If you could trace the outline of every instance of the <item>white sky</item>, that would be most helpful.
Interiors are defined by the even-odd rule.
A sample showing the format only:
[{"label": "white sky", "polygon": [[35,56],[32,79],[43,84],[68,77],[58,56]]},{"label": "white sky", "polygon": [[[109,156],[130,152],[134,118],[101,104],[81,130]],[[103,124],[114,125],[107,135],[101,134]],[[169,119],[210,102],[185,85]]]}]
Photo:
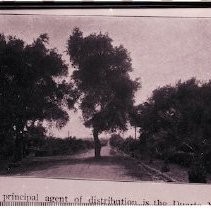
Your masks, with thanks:
[{"label": "white sky", "polygon": [[[131,74],[132,78],[141,77],[142,88],[136,93],[136,102],[139,103],[147,99],[155,88],[168,84],[175,84],[179,79],[186,80],[194,76],[198,79],[203,80],[209,80],[211,77],[211,18],[188,18],[142,17],[122,17],[80,16],[30,15],[20,16],[0,15],[0,33],[7,35],[15,35],[28,43],[30,43],[42,33],[48,33],[50,40],[50,47],[56,47],[62,54],[66,49],[66,44],[69,36],[73,28],[77,26],[87,35],[94,32],[108,33],[113,40],[114,45],[123,44],[131,54],[133,68],[134,70]],[[66,137],[69,131],[70,135],[80,137],[90,137],[91,131],[83,126],[82,118],[80,116],[80,112],[76,113],[71,113],[71,118],[69,123],[60,131],[54,130],[52,131],[55,136]],[[135,133],[130,130],[127,135]],[[70,66],[69,70],[71,75],[72,70]],[[64,58],[68,61],[66,55]]]}]

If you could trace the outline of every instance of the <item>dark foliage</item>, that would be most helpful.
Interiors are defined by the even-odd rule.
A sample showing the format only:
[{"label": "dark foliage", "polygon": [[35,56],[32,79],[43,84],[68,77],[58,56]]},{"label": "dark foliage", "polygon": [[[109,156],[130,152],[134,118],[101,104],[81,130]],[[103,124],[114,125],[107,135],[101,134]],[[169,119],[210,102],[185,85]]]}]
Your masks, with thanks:
[{"label": "dark foliage", "polygon": [[133,106],[134,100],[134,95],[139,85],[138,80],[132,80],[129,75],[132,70],[131,58],[128,52],[122,45],[115,47],[112,44],[112,39],[106,34],[98,33],[100,34],[91,34],[87,36],[83,36],[83,33],[77,28],[75,28],[69,38],[68,43],[68,53],[70,57],[70,60],[74,68],[72,77],[75,82],[77,89],[80,94],[80,107],[82,111],[85,126],[92,128],[96,147],[95,157],[100,156],[100,147],[98,135],[103,132],[112,132],[118,130],[127,130],[127,122],[129,118],[129,113]]},{"label": "dark foliage", "polygon": [[0,35],[0,120],[0,144],[7,144],[7,141],[14,141],[15,152],[14,156],[14,160],[21,160],[24,153],[24,139],[25,133],[35,126],[41,123],[45,120],[49,122],[56,122],[56,126],[60,128],[66,124],[68,120],[68,115],[64,107],[72,108],[76,99],[76,93],[74,92],[72,82],[61,79],[68,75],[68,68],[62,59],[61,55],[57,53],[56,49],[47,49],[48,37],[46,34],[42,34],[31,44],[27,44],[23,41],[15,37]]},{"label": "dark foliage", "polygon": [[132,113],[132,121],[140,130],[140,143],[138,146],[137,142],[131,141],[132,146],[129,144],[118,141],[111,140],[113,146],[115,146],[128,153],[127,149],[132,152],[134,147],[141,148],[135,151],[141,151],[142,156],[147,153],[151,159],[155,158],[159,158],[163,159],[164,164],[161,171],[166,172],[170,170],[169,166],[169,162],[176,163],[189,168],[189,176],[190,182],[206,182],[206,172],[210,170],[211,135],[211,108],[211,82],[203,83],[193,78],[184,82],[179,81],[175,86],[168,85],[154,90],[152,95],[145,103],[138,105]]},{"label": "dark foliage", "polygon": [[135,140],[132,138],[131,137],[124,140],[121,136],[115,134],[111,136],[110,141],[110,145],[117,148],[117,149],[126,153],[127,154],[131,155],[133,157],[139,157],[139,159],[141,154],[140,151],[140,142]]},{"label": "dark foliage", "polygon": [[94,142],[92,141],[87,140],[77,139],[73,137],[70,137],[66,139],[52,138],[48,138],[43,142],[42,146],[34,150],[36,156],[45,156],[64,155],[71,155],[84,150],[94,148]]}]

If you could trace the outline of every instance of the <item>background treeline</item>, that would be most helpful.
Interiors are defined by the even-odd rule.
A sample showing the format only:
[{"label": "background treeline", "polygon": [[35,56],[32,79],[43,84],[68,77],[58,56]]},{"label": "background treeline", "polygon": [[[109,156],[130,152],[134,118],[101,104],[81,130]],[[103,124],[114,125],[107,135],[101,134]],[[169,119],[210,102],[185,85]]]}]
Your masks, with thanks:
[{"label": "background treeline", "polygon": [[47,137],[40,146],[33,148],[32,149],[31,153],[34,153],[35,156],[46,156],[65,155],[71,155],[83,150],[90,149],[94,148],[94,144],[93,141],[89,140],[77,139],[75,137],[71,137],[63,139],[50,137]]},{"label": "background treeline", "polygon": [[[29,152],[34,153],[35,156],[46,156],[65,155],[72,155],[78,152],[87,150],[88,149],[92,149],[94,148],[94,144],[93,139],[79,139],[75,137],[70,137],[61,139],[61,138],[50,137],[46,137],[44,140],[42,137],[42,144],[36,147],[30,148],[33,149]],[[108,140],[106,139],[101,139],[101,143],[103,147],[104,146],[107,144]]]},{"label": "background treeline", "polygon": [[[47,137],[45,136],[41,138],[36,138],[38,137],[33,136],[33,138],[29,138],[23,139],[26,141],[25,156],[29,156],[41,157],[45,156],[66,155],[72,155],[78,152],[94,148],[94,142],[90,139],[77,139],[74,137],[64,138],[64,139],[52,137]],[[10,141],[10,143],[8,144],[3,145],[3,146],[0,151],[0,156],[2,160],[7,159],[11,159],[13,156],[14,150],[15,148],[14,141]]]},{"label": "background treeline", "polygon": [[184,82],[179,81],[175,86],[168,85],[154,90],[152,95],[146,102],[135,107],[131,115],[133,125],[139,127],[140,136],[139,141],[135,141],[132,139],[123,140],[118,136],[112,136],[111,141],[111,145],[115,146],[127,153],[139,158],[148,158],[150,162],[154,159],[159,158],[163,160],[162,171],[166,172],[170,170],[169,166],[169,162],[176,163],[189,168],[189,182],[206,182],[206,174],[211,172],[211,81],[207,82],[202,82],[198,81],[194,78]]}]

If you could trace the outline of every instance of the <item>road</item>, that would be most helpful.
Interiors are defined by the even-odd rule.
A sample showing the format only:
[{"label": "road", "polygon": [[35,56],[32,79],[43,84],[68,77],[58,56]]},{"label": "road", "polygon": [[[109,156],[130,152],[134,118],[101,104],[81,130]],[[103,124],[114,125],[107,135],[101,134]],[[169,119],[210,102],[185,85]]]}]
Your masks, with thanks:
[{"label": "road", "polygon": [[148,170],[141,166],[134,160],[128,157],[122,156],[119,152],[115,151],[109,146],[104,146],[101,151],[102,158],[98,160],[94,159],[94,150],[90,150],[86,152],[80,154],[69,156],[63,156],[41,157],[36,157],[26,160],[21,167],[17,168],[12,171],[10,171],[8,175],[23,176],[27,176],[47,178],[62,178],[83,179],[104,180],[127,181],[163,181],[159,179],[162,179],[151,173]]}]

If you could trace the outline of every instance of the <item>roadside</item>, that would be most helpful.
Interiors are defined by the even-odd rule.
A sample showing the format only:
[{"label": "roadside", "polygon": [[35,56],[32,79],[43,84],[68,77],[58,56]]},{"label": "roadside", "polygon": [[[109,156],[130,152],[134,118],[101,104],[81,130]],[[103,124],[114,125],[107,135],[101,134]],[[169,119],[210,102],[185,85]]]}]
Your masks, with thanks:
[{"label": "roadside", "polygon": [[[161,160],[155,159],[152,161],[141,159],[133,157],[130,155],[118,150],[118,152],[122,153],[122,155],[129,157],[135,160],[141,165],[149,171],[153,176],[154,173],[154,176],[162,177],[162,179],[164,179],[168,182],[187,183],[189,183],[188,176],[188,168],[176,164],[170,163],[169,162],[170,171],[166,172],[161,172],[161,168],[163,164],[163,161]],[[211,174],[208,174],[207,177],[207,183],[211,183]],[[116,151],[116,148],[115,149]]]}]

